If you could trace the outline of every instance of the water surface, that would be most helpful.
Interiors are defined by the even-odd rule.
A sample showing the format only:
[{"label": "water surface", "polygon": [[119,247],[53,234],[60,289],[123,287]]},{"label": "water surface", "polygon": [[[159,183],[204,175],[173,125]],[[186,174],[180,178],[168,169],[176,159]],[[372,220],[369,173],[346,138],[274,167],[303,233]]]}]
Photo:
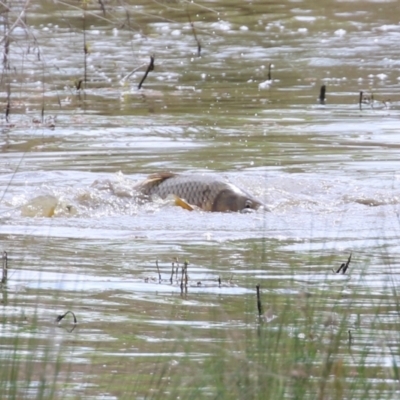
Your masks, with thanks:
[{"label": "water surface", "polygon": [[[173,1],[111,4],[90,4],[85,11],[74,3],[35,2],[26,10],[24,21],[18,20],[23,4],[14,4],[0,21],[13,28],[2,80],[1,98],[6,106],[9,98],[9,116],[2,115],[0,172],[2,249],[8,253],[10,270],[7,284],[3,289],[2,364],[9,366],[19,358],[18,389],[5,383],[10,397],[31,398],[43,393],[51,398],[93,398],[196,397],[257,398],[267,385],[272,398],[278,398],[276,387],[285,383],[279,397],[324,396],[324,381],[335,398],[393,398],[398,361],[397,283],[399,244],[399,164],[397,136],[399,113],[398,47],[400,28],[392,2],[290,2],[286,4],[233,2],[177,3]],[[235,214],[192,212],[157,203],[137,204],[132,186],[151,173],[163,171],[214,173],[254,194],[271,208],[271,213]],[[58,205],[52,218],[26,216],[23,206],[39,196],[53,197]],[[265,310],[271,306],[272,325],[258,325],[254,285],[261,284]],[[178,257],[180,268],[187,259],[189,279],[187,289],[181,289],[181,271],[171,279],[172,262]],[[80,324],[71,332],[71,317],[57,327],[53,319],[68,310],[74,311]],[[326,370],[330,343],[337,343],[332,370]],[[141,90],[137,90],[152,55],[156,61]],[[334,273],[352,252],[352,261],[346,275]],[[327,85],[326,104],[318,104],[319,87]],[[257,385],[241,383],[241,376],[260,376]],[[272,340],[274,332],[283,332],[276,342],[257,342],[264,334]],[[263,366],[246,375],[242,367],[252,363]],[[263,346],[271,359],[263,359],[253,346]],[[359,105],[359,91],[374,99]],[[200,58],[189,19],[201,44]],[[230,383],[216,383],[215,376],[222,376]],[[269,64],[273,64],[271,82],[267,82]],[[307,385],[301,386],[297,377],[307,377]],[[348,351],[348,329],[354,340]],[[84,39],[87,51],[85,69]]]}]

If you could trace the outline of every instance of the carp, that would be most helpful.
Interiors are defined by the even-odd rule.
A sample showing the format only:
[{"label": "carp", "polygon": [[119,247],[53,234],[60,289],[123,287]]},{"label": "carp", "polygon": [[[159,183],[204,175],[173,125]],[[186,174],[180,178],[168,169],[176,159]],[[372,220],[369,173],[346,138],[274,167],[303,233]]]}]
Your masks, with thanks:
[{"label": "carp", "polygon": [[155,196],[165,199],[171,195],[175,197],[175,204],[192,211],[194,206],[206,211],[219,212],[247,212],[251,210],[255,210],[261,207],[268,211],[264,204],[243,190],[230,183],[224,181],[214,176],[203,175],[199,174],[178,174],[164,172],[151,175],[145,180],[135,185],[135,189],[143,198],[150,199]]}]

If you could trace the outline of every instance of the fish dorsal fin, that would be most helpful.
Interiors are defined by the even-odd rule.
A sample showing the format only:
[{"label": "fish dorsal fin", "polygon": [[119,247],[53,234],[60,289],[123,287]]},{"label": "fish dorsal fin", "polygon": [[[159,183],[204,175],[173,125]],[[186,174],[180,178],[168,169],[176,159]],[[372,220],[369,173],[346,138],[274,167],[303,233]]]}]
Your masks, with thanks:
[{"label": "fish dorsal fin", "polygon": [[153,182],[151,183],[161,182],[172,177],[176,176],[177,174],[169,172],[158,172],[160,173],[155,173],[150,175],[146,178],[146,182]]},{"label": "fish dorsal fin", "polygon": [[143,181],[137,184],[134,188],[144,195],[148,195],[150,190],[155,187],[156,187],[166,180],[173,177],[177,175],[177,174],[172,173],[168,172],[158,172],[160,173],[155,173],[150,175]]}]

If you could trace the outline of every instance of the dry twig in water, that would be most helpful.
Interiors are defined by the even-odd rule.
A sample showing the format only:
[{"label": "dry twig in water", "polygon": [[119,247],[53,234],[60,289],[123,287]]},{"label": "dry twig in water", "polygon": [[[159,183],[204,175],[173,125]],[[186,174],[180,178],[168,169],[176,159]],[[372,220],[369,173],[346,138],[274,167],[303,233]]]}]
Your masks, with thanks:
[{"label": "dry twig in water", "polygon": [[62,315],[58,315],[56,318],[55,322],[58,323],[67,315],[70,314],[73,316],[74,322],[74,323],[71,329],[66,329],[68,333],[69,332],[70,333],[76,328],[77,324],[77,320],[75,314],[71,311],[67,311],[66,313]]},{"label": "dry twig in water", "polygon": [[149,72],[154,70],[154,56],[150,56],[150,62],[144,75],[138,86],[138,89],[141,89],[142,85],[147,77],[147,76]]},{"label": "dry twig in water", "polygon": [[320,89],[319,99],[319,103],[322,105],[324,105],[326,101],[326,96],[325,98],[326,90],[326,85],[322,85]]},{"label": "dry twig in water", "polygon": [[188,18],[192,29],[192,32],[196,41],[197,45],[197,56],[200,57],[201,55],[201,44],[197,36],[195,28],[190,16],[188,12],[187,13]]},{"label": "dry twig in water", "polygon": [[175,264],[173,260],[172,264],[172,268],[170,280],[171,286],[173,282],[174,268]]},{"label": "dry twig in water", "polygon": [[158,263],[158,260],[156,260],[156,264],[157,270],[159,277],[159,283],[161,283],[161,276]]},{"label": "dry twig in water", "polygon": [[256,285],[256,289],[257,303],[258,314],[261,319],[262,316],[262,308],[260,292],[260,285]]},{"label": "dry twig in water", "polygon": [[342,274],[345,274],[349,266],[351,260],[352,254],[351,252],[349,256],[349,257],[346,263],[342,263],[340,267],[334,272],[339,273],[342,271]]}]

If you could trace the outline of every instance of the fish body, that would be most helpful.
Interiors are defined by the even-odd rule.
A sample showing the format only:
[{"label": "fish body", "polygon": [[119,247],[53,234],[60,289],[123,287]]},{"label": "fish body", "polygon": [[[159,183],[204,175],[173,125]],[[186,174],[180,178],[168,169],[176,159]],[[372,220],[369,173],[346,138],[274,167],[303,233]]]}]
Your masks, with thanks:
[{"label": "fish body", "polygon": [[248,193],[232,184],[224,181],[214,176],[210,176],[198,174],[190,174],[184,175],[169,173],[160,173],[151,175],[144,181],[136,185],[135,188],[140,194],[148,198],[158,196],[163,199],[171,195],[183,200],[191,206],[196,206],[205,211],[222,212],[226,212],[230,211],[234,212],[260,208],[264,204]]}]

